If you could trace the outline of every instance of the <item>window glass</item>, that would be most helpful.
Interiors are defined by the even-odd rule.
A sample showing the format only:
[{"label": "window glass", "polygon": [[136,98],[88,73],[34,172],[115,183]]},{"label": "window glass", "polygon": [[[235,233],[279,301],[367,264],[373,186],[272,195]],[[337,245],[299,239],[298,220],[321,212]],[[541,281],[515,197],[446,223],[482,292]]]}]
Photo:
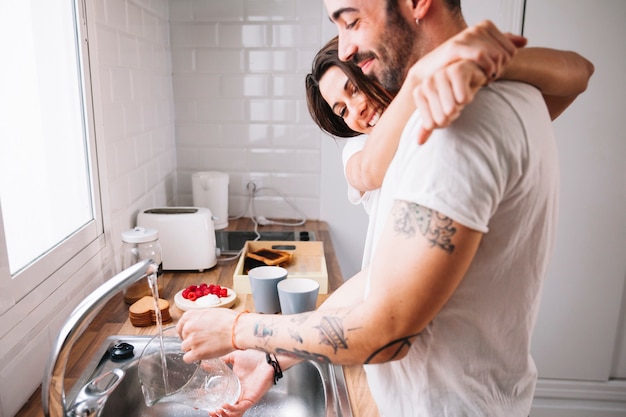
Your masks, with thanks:
[{"label": "window glass", "polygon": [[94,219],[93,200],[91,192],[89,145],[85,115],[78,41],[72,1],[60,0],[3,0],[0,4],[0,49],[3,55],[3,63],[0,72],[0,201],[10,271],[13,276],[74,234]]}]

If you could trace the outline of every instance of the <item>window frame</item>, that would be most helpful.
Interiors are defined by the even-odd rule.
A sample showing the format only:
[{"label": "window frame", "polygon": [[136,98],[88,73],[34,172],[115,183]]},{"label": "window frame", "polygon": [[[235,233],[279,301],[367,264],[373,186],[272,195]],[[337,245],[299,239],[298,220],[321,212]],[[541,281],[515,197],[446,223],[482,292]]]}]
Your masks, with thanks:
[{"label": "window frame", "polygon": [[92,93],[91,67],[85,5],[83,1],[70,0],[72,4],[76,50],[79,66],[79,87],[81,91],[83,130],[87,144],[87,155],[93,212],[93,218],[67,238],[29,265],[11,276],[9,265],[2,214],[0,209],[0,290],[4,295],[0,299],[0,315],[16,305],[37,287],[46,281],[51,280],[51,285],[45,286],[53,290],[58,288],[83,265],[100,252],[105,246],[103,214],[97,156],[97,148],[94,117],[94,103]]}]

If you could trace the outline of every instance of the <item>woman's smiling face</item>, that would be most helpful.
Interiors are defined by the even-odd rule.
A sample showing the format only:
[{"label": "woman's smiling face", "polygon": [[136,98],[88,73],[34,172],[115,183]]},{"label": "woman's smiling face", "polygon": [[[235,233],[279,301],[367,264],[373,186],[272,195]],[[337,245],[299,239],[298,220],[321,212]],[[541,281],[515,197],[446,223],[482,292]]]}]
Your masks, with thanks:
[{"label": "woman's smiling face", "polygon": [[322,96],[326,102],[337,116],[342,118],[347,125],[353,130],[360,133],[369,133],[380,117],[381,110],[375,107],[371,101],[353,84],[345,73],[338,66],[334,66],[329,68],[319,80],[319,89]]}]

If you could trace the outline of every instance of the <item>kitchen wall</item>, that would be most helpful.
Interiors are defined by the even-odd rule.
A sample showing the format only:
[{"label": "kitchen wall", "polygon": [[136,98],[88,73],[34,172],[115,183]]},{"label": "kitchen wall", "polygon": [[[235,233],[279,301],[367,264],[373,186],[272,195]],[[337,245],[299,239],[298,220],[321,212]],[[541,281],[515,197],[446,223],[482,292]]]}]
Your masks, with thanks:
[{"label": "kitchen wall", "polygon": [[104,184],[103,188],[104,212],[109,221],[110,237],[117,254],[121,241],[121,232],[135,225],[136,214],[143,208],[161,205],[175,205],[177,196],[176,139],[174,133],[174,107],[172,87],[169,29],[169,2],[165,0],[109,0],[104,2],[92,2],[91,16],[89,20],[95,107],[96,133],[99,151],[103,149],[105,165],[101,171]]},{"label": "kitchen wall", "polygon": [[[322,219],[328,222],[344,276],[348,277],[359,270],[366,227],[366,216],[362,209],[347,203],[340,158],[340,143],[321,133],[308,114],[304,91],[304,77],[310,70],[313,56],[324,42],[337,32],[328,20],[322,1],[298,0],[243,0],[224,2],[200,0],[176,0],[170,2],[170,25],[174,99],[175,103],[178,180],[178,205],[192,205],[191,176],[196,171],[217,170],[229,173],[229,215],[261,215],[270,218],[299,218],[301,214],[284,201],[282,194],[309,219]],[[249,180],[266,189],[255,200],[255,213],[246,210],[249,196],[246,186]]]}]

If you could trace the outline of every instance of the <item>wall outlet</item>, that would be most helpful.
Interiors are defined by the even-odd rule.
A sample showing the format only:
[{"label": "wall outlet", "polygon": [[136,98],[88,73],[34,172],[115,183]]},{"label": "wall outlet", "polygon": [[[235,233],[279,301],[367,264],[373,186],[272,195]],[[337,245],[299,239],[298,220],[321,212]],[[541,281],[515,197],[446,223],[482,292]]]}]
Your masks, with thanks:
[{"label": "wall outlet", "polygon": [[259,178],[258,177],[254,178],[249,176],[245,177],[243,177],[242,182],[242,188],[245,194],[246,193],[252,193],[257,190],[263,186],[263,181]]}]

